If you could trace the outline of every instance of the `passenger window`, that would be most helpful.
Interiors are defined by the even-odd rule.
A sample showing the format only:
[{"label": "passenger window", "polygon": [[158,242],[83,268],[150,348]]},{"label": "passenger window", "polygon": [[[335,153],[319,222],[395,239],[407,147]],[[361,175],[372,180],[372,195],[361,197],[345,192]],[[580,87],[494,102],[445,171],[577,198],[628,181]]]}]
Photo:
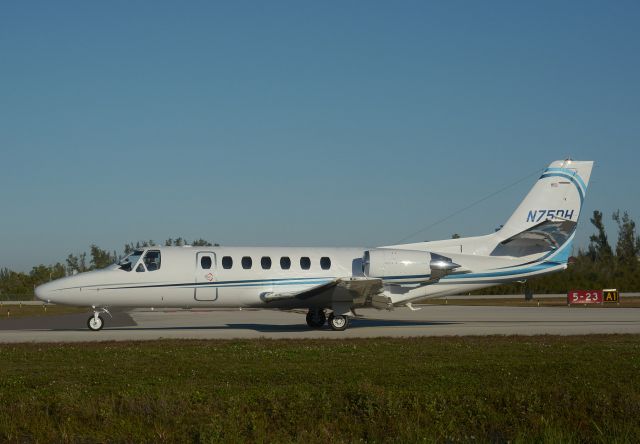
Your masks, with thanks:
[{"label": "passenger window", "polygon": [[300,260],[300,265],[301,269],[306,270],[310,269],[311,263],[309,257],[301,257]]},{"label": "passenger window", "polygon": [[146,267],[147,271],[155,271],[160,269],[161,262],[160,261],[161,258],[160,251],[156,250],[148,250],[145,255],[143,261]]},{"label": "passenger window", "polygon": [[270,269],[272,264],[271,258],[265,256],[261,258],[261,265],[262,269]]},{"label": "passenger window", "polygon": [[145,268],[143,264],[144,263],[141,263],[137,266],[136,271],[137,272],[145,272]]},{"label": "passenger window", "polygon": [[231,269],[233,265],[233,261],[231,257],[229,256],[224,256],[222,259],[222,265],[223,269]]},{"label": "passenger window", "polygon": [[251,269],[252,267],[252,261],[251,257],[246,256],[242,258],[241,262],[243,269]]},{"label": "passenger window", "polygon": [[289,257],[281,257],[280,262],[281,269],[286,270],[290,269],[291,265],[291,261]]},{"label": "passenger window", "polygon": [[202,270],[203,269],[210,269],[212,264],[212,260],[211,257],[207,256],[203,256],[200,261]]},{"label": "passenger window", "polygon": [[322,257],[320,261],[321,268],[324,270],[327,270],[331,268],[331,261],[329,257]]}]

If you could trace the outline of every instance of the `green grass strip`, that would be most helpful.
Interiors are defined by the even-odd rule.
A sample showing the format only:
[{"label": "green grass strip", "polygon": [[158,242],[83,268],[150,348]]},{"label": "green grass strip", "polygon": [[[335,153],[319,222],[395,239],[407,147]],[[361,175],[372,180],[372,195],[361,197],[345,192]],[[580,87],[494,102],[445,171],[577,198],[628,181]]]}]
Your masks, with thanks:
[{"label": "green grass strip", "polygon": [[339,340],[171,341],[76,344],[25,344],[0,346],[0,442],[308,442],[508,442],[552,441],[561,442],[640,442],[640,335],[579,336],[491,337]]}]

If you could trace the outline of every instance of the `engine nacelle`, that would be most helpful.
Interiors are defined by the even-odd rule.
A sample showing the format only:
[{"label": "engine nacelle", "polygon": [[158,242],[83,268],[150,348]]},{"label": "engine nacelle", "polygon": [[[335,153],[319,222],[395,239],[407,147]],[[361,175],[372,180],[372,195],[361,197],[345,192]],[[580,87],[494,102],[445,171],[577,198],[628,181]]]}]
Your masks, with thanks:
[{"label": "engine nacelle", "polygon": [[460,267],[460,265],[456,264],[448,257],[435,253],[424,251],[393,249],[386,249],[382,248],[365,251],[363,262],[364,273],[367,277],[378,278],[383,278],[410,279],[413,281],[436,281]]}]

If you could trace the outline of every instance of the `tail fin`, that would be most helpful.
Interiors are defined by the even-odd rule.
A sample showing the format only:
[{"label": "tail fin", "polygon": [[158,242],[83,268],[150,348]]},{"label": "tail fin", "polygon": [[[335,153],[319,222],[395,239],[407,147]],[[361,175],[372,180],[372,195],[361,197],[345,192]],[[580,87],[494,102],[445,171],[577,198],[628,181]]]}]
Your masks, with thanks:
[{"label": "tail fin", "polygon": [[501,238],[506,239],[533,228],[548,220],[559,222],[573,222],[573,230],[578,220],[584,199],[593,166],[594,161],[581,161],[566,160],[552,162],[546,169],[525,198],[499,232]]}]

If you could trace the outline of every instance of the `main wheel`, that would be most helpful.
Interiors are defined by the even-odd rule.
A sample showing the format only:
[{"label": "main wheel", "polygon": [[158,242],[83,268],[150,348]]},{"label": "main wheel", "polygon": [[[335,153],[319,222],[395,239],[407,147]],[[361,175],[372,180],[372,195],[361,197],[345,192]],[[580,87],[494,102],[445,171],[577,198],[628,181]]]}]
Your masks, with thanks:
[{"label": "main wheel", "polygon": [[89,329],[93,331],[97,331],[101,330],[104,324],[103,318],[100,316],[96,317],[92,315],[88,320],[87,324]]},{"label": "main wheel", "polygon": [[306,316],[306,321],[309,327],[313,329],[320,329],[325,324],[326,320],[326,316],[324,310],[314,310],[310,309]]},{"label": "main wheel", "polygon": [[349,321],[349,317],[342,315],[335,315],[331,314],[328,319],[330,328],[335,331],[343,331],[348,327]]}]

